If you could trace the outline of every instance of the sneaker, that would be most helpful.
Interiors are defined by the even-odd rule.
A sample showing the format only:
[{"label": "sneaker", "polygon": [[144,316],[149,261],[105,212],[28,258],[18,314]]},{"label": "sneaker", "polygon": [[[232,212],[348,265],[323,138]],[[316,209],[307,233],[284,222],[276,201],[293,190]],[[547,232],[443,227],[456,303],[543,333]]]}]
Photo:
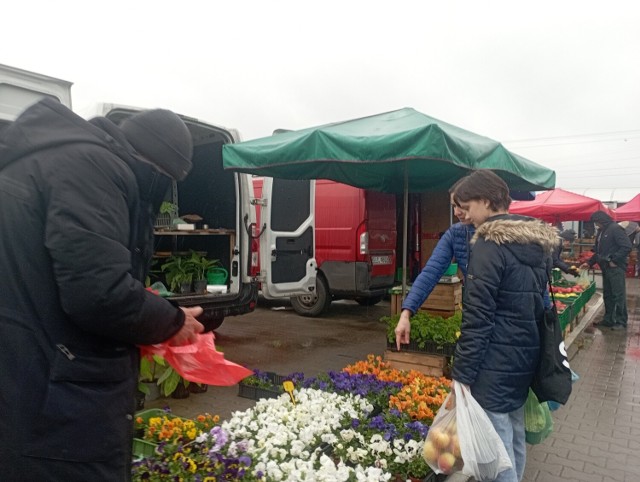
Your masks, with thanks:
[{"label": "sneaker", "polygon": [[627,328],[626,325],[618,324],[614,324],[616,325],[611,326],[611,330],[615,331],[624,330]]}]

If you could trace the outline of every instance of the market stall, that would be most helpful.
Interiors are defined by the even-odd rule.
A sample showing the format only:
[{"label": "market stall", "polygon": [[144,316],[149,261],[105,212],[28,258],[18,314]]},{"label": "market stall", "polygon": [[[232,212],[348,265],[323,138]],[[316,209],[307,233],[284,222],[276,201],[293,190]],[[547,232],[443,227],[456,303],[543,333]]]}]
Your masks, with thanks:
[{"label": "market stall", "polygon": [[619,222],[620,221],[640,221],[640,194],[638,194],[628,202],[622,206],[614,210],[614,219]]},{"label": "market stall", "polygon": [[591,215],[596,211],[601,210],[614,217],[613,212],[599,200],[567,191],[559,188],[558,188],[538,194],[533,201],[513,201],[509,209],[510,213],[525,215],[541,219],[550,223],[556,223],[564,221],[588,221]]}]

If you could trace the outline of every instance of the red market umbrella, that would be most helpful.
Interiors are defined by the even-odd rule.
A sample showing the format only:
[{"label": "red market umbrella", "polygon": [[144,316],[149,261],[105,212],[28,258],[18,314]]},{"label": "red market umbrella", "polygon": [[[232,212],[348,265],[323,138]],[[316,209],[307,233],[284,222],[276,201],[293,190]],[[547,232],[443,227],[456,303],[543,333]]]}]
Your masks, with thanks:
[{"label": "red market umbrella", "polygon": [[640,221],[640,194],[638,194],[628,202],[622,206],[614,210],[615,217],[616,221]]},{"label": "red market umbrella", "polygon": [[509,213],[525,215],[541,219],[547,222],[554,223],[565,221],[588,221],[591,215],[596,211],[601,210],[607,213],[613,218],[615,214],[599,200],[560,189],[560,187],[552,190],[538,194],[534,200],[530,201],[513,201],[509,209]]}]

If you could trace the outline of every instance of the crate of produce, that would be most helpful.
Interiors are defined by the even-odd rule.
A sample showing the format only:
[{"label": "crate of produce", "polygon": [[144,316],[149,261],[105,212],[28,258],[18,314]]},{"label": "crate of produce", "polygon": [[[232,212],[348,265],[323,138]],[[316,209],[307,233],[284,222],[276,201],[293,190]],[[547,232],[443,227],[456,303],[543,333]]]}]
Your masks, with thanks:
[{"label": "crate of produce", "polygon": [[587,301],[595,294],[596,290],[596,283],[592,281],[587,288],[586,287],[583,293],[586,295],[587,295]]},{"label": "crate of produce", "polygon": [[573,311],[573,306],[571,305],[567,305],[565,309],[561,312],[558,312],[558,317],[560,324],[561,329],[564,331],[567,326],[571,323],[573,316],[572,317]]},{"label": "crate of produce", "polygon": [[[158,445],[156,442],[143,439],[143,433],[135,433],[133,441],[133,453],[134,457],[141,458],[153,456]],[[135,413],[135,420],[141,419],[144,424],[148,424],[150,419],[156,417],[167,417],[171,419],[180,419],[184,421],[189,420],[175,415],[174,415],[162,409],[148,409]]]},{"label": "crate of produce", "polygon": [[257,385],[254,384],[250,381],[241,381],[238,386],[238,396],[254,400],[258,400],[262,398],[276,398],[284,392],[282,385],[282,383],[289,379],[285,376],[270,372],[265,372],[266,382],[269,386],[264,386],[263,384]]}]

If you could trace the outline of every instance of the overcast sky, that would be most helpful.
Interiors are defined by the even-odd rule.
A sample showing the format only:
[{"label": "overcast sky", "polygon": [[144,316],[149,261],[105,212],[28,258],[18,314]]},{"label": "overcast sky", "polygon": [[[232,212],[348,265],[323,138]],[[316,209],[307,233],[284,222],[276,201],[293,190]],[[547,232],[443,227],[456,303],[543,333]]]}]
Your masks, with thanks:
[{"label": "overcast sky", "polygon": [[508,149],[557,171],[557,187],[593,195],[595,187],[608,191],[619,188],[614,200],[625,201],[640,191],[640,3],[631,1],[441,1],[332,1],[269,1],[265,0],[195,1],[22,1],[2,6],[0,63],[72,81],[73,109],[82,115],[96,102],[110,102],[143,107],[164,107],[219,125],[237,128],[245,140],[268,136],[277,128],[299,129],[408,107],[502,142]]}]

